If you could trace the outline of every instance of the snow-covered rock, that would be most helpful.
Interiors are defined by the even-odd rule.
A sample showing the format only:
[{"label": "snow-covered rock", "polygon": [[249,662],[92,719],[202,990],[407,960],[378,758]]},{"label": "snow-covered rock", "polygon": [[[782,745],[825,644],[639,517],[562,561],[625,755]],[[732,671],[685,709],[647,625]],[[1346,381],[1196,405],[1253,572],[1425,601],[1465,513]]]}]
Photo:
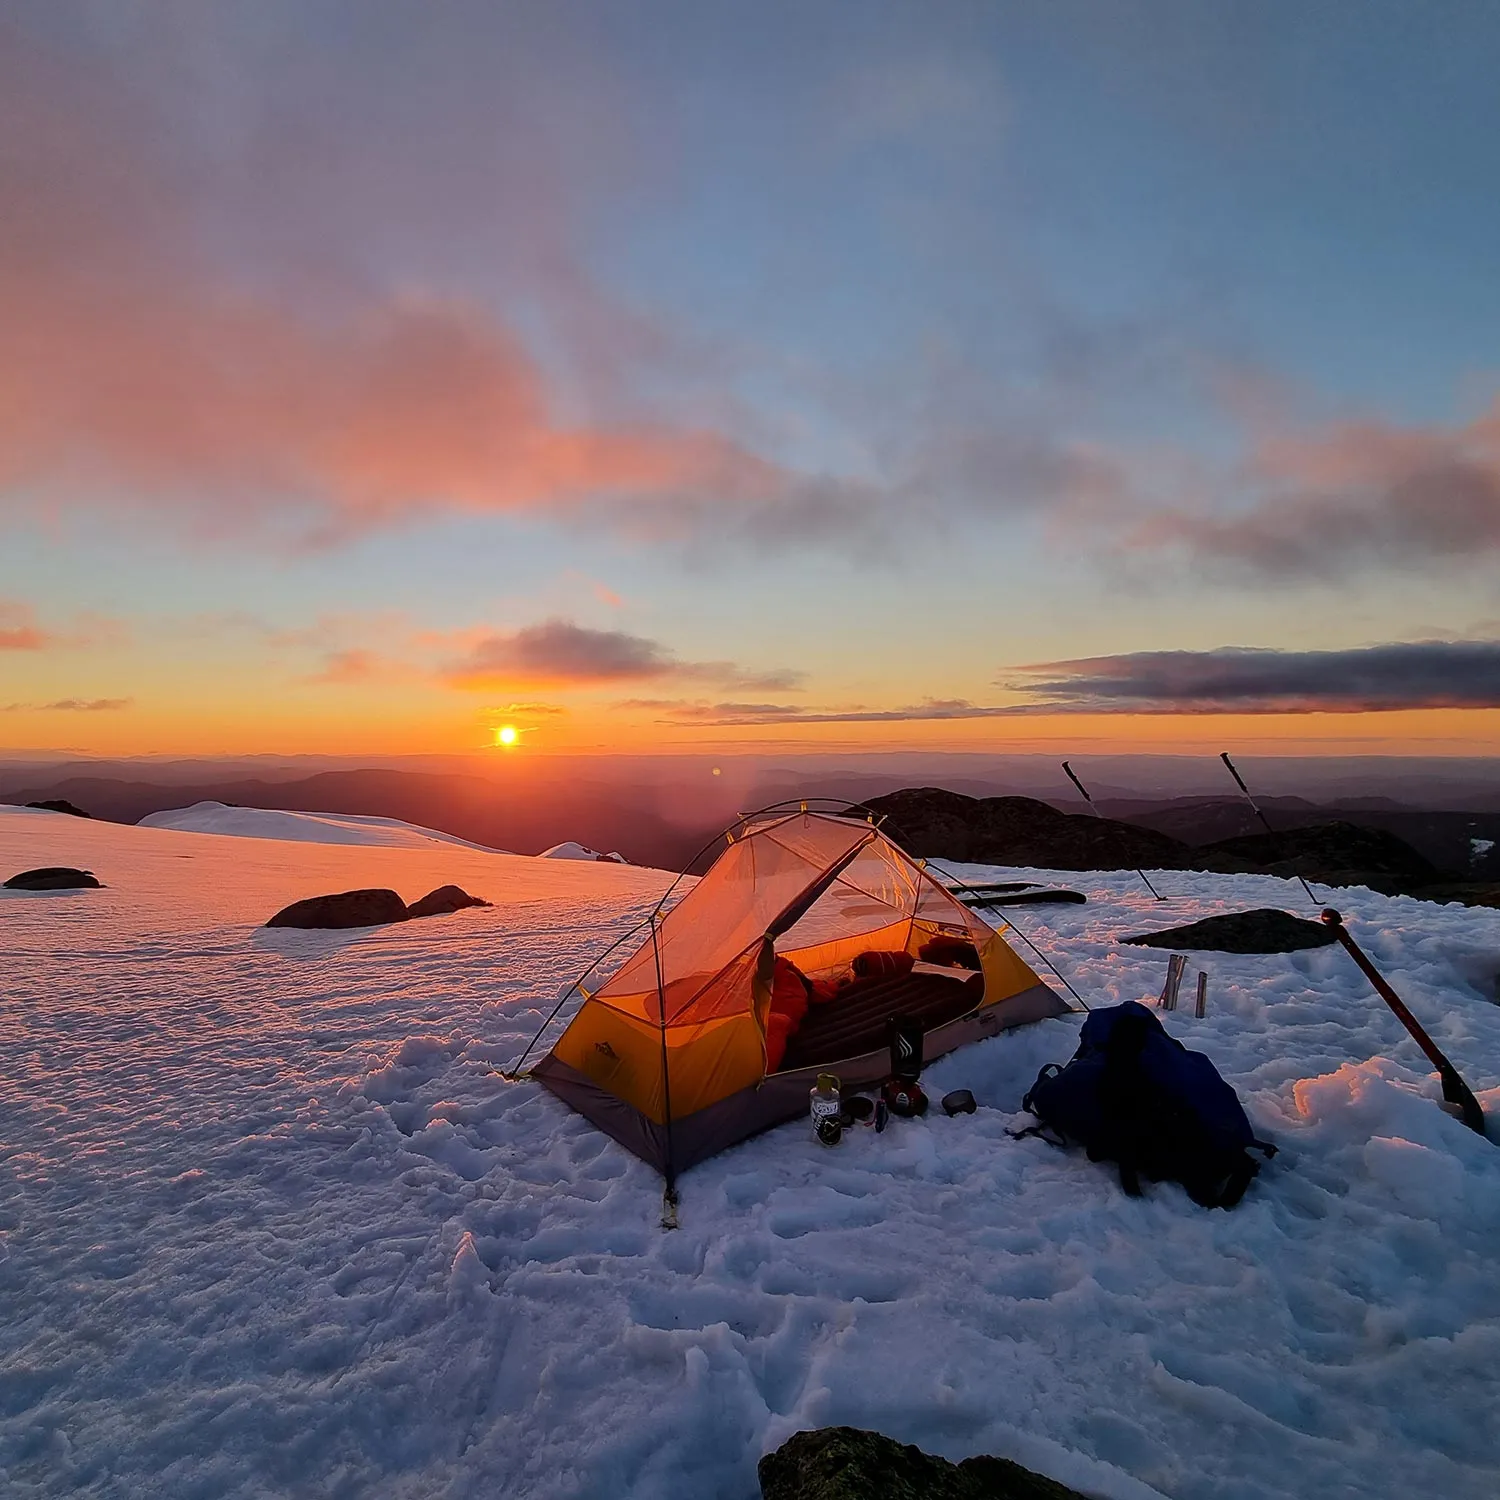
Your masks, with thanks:
[{"label": "snow-covered rock", "polygon": [[[559,1500],[754,1500],[757,1460],[796,1431],[843,1424],[879,1430],[952,1460],[993,1453],[1112,1500],[1297,1500],[1318,1495],[1489,1500],[1500,1491],[1500,1149],[1447,1114],[1425,1059],[1339,947],[1273,956],[1189,954],[1209,975],[1207,1017],[1169,1013],[1167,1029],[1214,1059],[1280,1152],[1233,1213],[1197,1209],[1170,1183],[1126,1199],[1111,1168],[1009,1132],[1039,1067],[1073,1052],[1079,1017],[1043,1022],[956,1051],[927,1069],[928,1094],[971,1088],[978,1112],[853,1129],[831,1150],[792,1122],[683,1174],[679,1231],[660,1231],[661,1180],[538,1085],[501,1078],[581,968],[651,910],[673,877],[627,866],[498,856],[445,844],[399,849],[233,839],[0,810],[0,869],[58,861],[109,873],[85,902],[0,892],[0,1490],[9,1495],[501,1495]],[[1500,1110],[1499,912],[1348,891],[1338,899],[1347,924],[1494,1114]],[[1127,873],[1069,875],[1090,904],[1017,910],[1016,923],[1091,1005],[1158,994],[1168,955],[1117,944],[1121,935],[1254,906],[1308,910],[1298,885],[1268,877],[1164,872],[1165,911]],[[482,922],[327,933],[256,929],[286,899],[372,883],[417,892],[454,879],[496,902]],[[1056,879],[1056,872],[967,868],[968,880]]]},{"label": "snow-covered rock", "polygon": [[629,863],[619,852],[602,853],[572,841],[565,841],[546,850],[536,857],[554,859],[621,863]]}]

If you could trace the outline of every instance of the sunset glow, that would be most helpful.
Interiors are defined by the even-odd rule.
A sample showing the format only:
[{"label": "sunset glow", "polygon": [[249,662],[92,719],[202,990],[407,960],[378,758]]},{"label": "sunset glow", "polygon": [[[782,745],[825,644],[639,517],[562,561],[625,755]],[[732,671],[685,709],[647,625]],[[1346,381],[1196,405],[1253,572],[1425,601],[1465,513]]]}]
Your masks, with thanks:
[{"label": "sunset glow", "polygon": [[810,11],[754,7],[648,29],[606,5],[324,14],[276,0],[240,15],[129,8],[102,25],[85,6],[9,7],[0,23],[0,203],[25,231],[0,249],[0,750],[99,754],[677,751],[681,749],[1147,747],[1249,742],[1317,754],[1492,752],[1500,700],[1500,366],[1486,319],[1500,234],[1494,20],[1481,6],[1422,37],[1372,24],[1348,41],[1298,12],[1263,30],[1188,11],[1155,36],[1101,6],[1087,28],[995,7],[921,7],[830,28]]}]

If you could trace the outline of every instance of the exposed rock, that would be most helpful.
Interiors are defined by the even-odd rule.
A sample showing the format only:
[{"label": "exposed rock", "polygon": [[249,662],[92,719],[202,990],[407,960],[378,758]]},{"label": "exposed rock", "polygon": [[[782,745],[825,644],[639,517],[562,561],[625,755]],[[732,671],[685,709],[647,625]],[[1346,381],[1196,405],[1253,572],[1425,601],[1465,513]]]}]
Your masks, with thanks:
[{"label": "exposed rock", "polygon": [[1016,905],[1086,904],[1087,898],[1085,894],[1065,888],[1035,887],[1008,894],[989,895],[960,892],[957,897],[963,904],[977,910],[989,907],[1005,908]]},{"label": "exposed rock", "polygon": [[436,889],[408,907],[406,915],[410,918],[419,918],[448,913],[471,907],[488,907],[492,903],[470,895],[458,886],[449,884]]},{"label": "exposed rock", "polygon": [[102,888],[101,882],[90,872],[68,867],[45,867],[19,873],[4,882],[4,888],[37,891],[86,888],[93,889]]},{"label": "exposed rock", "polygon": [[781,1448],[761,1459],[758,1470],[763,1500],[949,1500],[1084,1500],[1079,1492],[1002,1458],[978,1457],[954,1464],[878,1433],[847,1427],[837,1427],[795,1434]]},{"label": "exposed rock", "polygon": [[1340,821],[1230,838],[1194,849],[1158,830],[1108,819],[1061,812],[1045,803],[1026,797],[975,798],[935,788],[912,788],[872,799],[863,806],[884,820],[885,831],[916,857],[1061,869],[1183,869],[1299,877],[1328,886],[1365,885],[1385,893],[1428,897],[1428,888],[1442,885],[1442,894],[1431,898],[1489,904],[1481,888],[1493,884],[1486,869],[1477,871],[1478,889],[1463,889],[1466,883],[1449,881],[1421,853],[1392,832]]},{"label": "exposed rock", "polygon": [[1500,908],[1500,881],[1479,881],[1475,882],[1439,882],[1433,885],[1423,885],[1410,893],[1422,900],[1443,904],[1448,903]]},{"label": "exposed rock", "polygon": [[52,811],[87,819],[91,818],[90,814],[64,798],[31,801],[25,804],[29,808]]},{"label": "exposed rock", "polygon": [[389,889],[373,888],[308,898],[294,903],[278,912],[265,925],[269,927],[283,927],[307,929],[345,929],[389,924],[406,920],[409,914],[405,903],[397,893]]},{"label": "exposed rock", "polygon": [[1387,891],[1409,891],[1440,878],[1437,869],[1405,841],[1390,833],[1345,822],[1332,823],[1226,839],[1199,849],[1193,864],[1198,868],[1234,873],[1254,872],[1293,877],[1298,876],[1333,886],[1360,884]]},{"label": "exposed rock", "polygon": [[1338,940],[1333,930],[1319,922],[1309,921],[1275,909],[1257,909],[1251,911],[1214,916],[1184,926],[1122,939],[1123,943],[1182,951],[1212,951],[1243,954],[1281,953],[1325,946]]},{"label": "exposed rock", "polygon": [[1187,846],[1161,833],[1112,820],[1063,812],[1029,797],[976,798],[931,787],[900,791],[870,800],[863,806],[885,820],[883,829],[913,856],[971,862],[1083,870],[1129,868],[1187,868],[1192,851]]}]

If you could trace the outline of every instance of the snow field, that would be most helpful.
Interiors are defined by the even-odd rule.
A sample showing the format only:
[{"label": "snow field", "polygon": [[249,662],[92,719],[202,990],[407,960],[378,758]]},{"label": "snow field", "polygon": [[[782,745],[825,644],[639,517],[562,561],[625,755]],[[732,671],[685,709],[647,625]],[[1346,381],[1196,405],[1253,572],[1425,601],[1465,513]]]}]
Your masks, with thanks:
[{"label": "snow field", "polygon": [[[1111,1168],[1006,1133],[1038,1067],[1071,1054],[1079,1017],[1027,1027],[951,1055],[927,1070],[928,1093],[971,1087],[979,1112],[851,1131],[831,1150],[793,1122],[684,1175],[681,1230],[659,1231],[660,1179],[536,1086],[499,1079],[576,971],[655,900],[671,877],[629,867],[426,850],[249,841],[0,810],[0,865],[83,864],[108,884],[104,892],[2,893],[0,915],[0,1492],[9,1495],[754,1497],[756,1459],[796,1429],[839,1422],[875,1427],[950,1457],[1003,1453],[1099,1495],[1203,1500],[1323,1495],[1489,1497],[1499,1492],[1500,1152],[1442,1111],[1424,1059],[1337,947],[1277,957],[1190,955],[1183,995],[1208,970],[1208,1015],[1168,1014],[1167,1028],[1213,1057],[1281,1152],[1233,1213],[1202,1211],[1169,1184],[1127,1200]],[[1334,897],[1354,932],[1491,1110],[1500,1112],[1500,914],[1344,891]],[[1158,993],[1167,954],[1115,946],[1114,938],[1248,906],[1306,904],[1293,882],[1162,872],[1159,906],[1130,874],[1068,875],[1089,906],[1018,909],[1017,919],[1092,1005]],[[409,899],[452,880],[497,906],[356,933],[265,932],[256,925],[291,899],[361,885],[391,885]]]},{"label": "snow field", "polygon": [[422,849],[437,843],[501,853],[442,832],[393,819],[330,813],[295,812],[233,806],[205,800],[187,807],[150,814],[140,820],[138,826],[232,836],[320,843],[364,845]]}]

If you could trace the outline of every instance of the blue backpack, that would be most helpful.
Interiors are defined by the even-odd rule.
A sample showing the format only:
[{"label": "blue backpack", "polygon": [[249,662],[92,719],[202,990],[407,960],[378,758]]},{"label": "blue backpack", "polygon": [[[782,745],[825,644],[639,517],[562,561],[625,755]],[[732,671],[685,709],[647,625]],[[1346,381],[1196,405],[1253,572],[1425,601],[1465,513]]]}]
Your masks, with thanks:
[{"label": "blue backpack", "polygon": [[1043,1068],[1022,1104],[1042,1122],[1019,1133],[1085,1146],[1090,1160],[1117,1162],[1124,1192],[1138,1197],[1141,1179],[1179,1181],[1200,1206],[1229,1208],[1237,1204],[1260,1168],[1249,1149],[1273,1156],[1277,1148],[1255,1137],[1239,1099],[1206,1056],[1188,1049],[1167,1033],[1154,1013],[1137,1002],[1092,1011],[1082,1027],[1078,1049],[1065,1068],[1052,1063]]}]

